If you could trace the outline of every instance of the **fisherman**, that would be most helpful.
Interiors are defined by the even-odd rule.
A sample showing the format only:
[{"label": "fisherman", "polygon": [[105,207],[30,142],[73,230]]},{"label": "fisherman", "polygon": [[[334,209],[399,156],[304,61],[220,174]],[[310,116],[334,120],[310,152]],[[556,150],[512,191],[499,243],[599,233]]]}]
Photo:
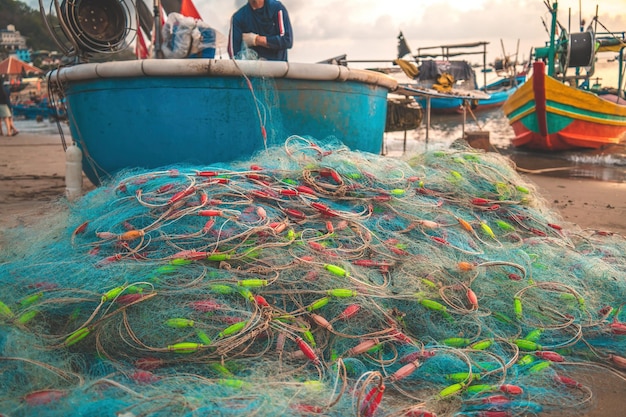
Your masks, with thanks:
[{"label": "fisherman", "polygon": [[[0,78],[0,120],[3,120],[6,126],[7,130],[7,136],[16,136],[19,132],[15,127],[13,123],[13,116],[11,108],[10,95],[6,92],[2,78]],[[0,122],[0,135],[3,135],[1,121]]]},{"label": "fisherman", "polygon": [[231,22],[228,50],[231,58],[238,58],[242,48],[242,43],[257,53],[260,60],[287,61],[288,54],[287,50],[291,48],[293,43],[293,33],[292,28],[287,10],[281,2],[276,0],[248,0],[247,4],[243,6],[232,15]]}]

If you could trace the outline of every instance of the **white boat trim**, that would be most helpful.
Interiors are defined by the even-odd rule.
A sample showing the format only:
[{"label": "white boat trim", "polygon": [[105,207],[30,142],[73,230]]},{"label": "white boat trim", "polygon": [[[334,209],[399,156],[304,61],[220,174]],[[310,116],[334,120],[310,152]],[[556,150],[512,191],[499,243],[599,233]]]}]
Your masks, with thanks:
[{"label": "white boat trim", "polygon": [[385,74],[367,70],[350,68],[338,65],[322,64],[293,63],[281,61],[271,61],[196,59],[147,59],[145,60],[121,61],[98,63],[88,63],[60,68],[49,73],[49,78],[54,81],[62,83],[74,81],[83,81],[96,79],[142,77],[158,77],[167,76],[200,77],[204,76],[239,77],[245,75],[249,77],[260,77],[323,81],[358,82],[383,87],[393,92],[398,86],[397,80]]}]

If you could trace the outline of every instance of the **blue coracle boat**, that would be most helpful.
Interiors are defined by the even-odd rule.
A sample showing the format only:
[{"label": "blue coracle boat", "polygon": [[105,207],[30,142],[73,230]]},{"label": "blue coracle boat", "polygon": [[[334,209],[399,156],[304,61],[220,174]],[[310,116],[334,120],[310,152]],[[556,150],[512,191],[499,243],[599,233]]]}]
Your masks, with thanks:
[{"label": "blue coracle boat", "polygon": [[[270,145],[283,144],[289,135],[310,136],[318,143],[337,139],[353,150],[377,153],[381,152],[386,118],[387,94],[396,88],[398,82],[385,74],[335,65],[264,61],[199,58],[193,59],[179,58],[175,59],[151,59],[95,63],[83,62],[48,73],[48,83],[58,95],[66,100],[67,115],[72,138],[83,154],[83,171],[95,185],[126,168],[155,168],[178,163],[210,164],[246,158]],[[100,2],[52,2],[56,3],[50,10],[61,10],[63,37],[74,40],[66,49],[66,54],[82,56],[80,50],[105,52],[126,48],[128,32],[136,30],[128,25],[130,13],[124,7],[124,3],[111,0]],[[86,8],[114,23],[121,22],[117,31],[106,25],[91,27],[76,16],[87,12]]]},{"label": "blue coracle boat", "polygon": [[[201,59],[145,60],[78,65],[53,71],[48,82],[61,88],[66,101],[69,125],[73,140],[83,152],[83,171],[94,184],[123,169],[133,167],[153,168],[178,163],[197,163],[206,164],[236,160],[251,155],[269,145],[281,144],[290,134],[314,137],[318,143],[328,139],[339,140],[351,149],[377,153],[381,152],[386,116],[387,93],[397,85],[393,79],[378,73],[332,65],[258,61],[241,61]],[[245,78],[251,79],[251,89]]]},{"label": "blue coracle boat", "polygon": [[[524,82],[526,78],[525,73],[516,73],[515,64],[509,61],[508,57],[496,60],[493,65],[499,78],[488,84],[486,74],[492,71],[486,60],[488,42],[481,41],[459,44],[444,45],[418,48],[417,55],[412,57],[419,63],[416,78],[416,88],[434,89],[441,94],[428,98],[424,95],[416,96],[416,101],[425,108],[429,105],[431,113],[440,114],[448,114],[463,113],[464,105],[469,107],[473,112],[501,107],[504,103]],[[482,55],[482,68],[483,80],[482,87],[478,87],[476,72],[468,61],[453,58],[466,55]],[[470,99],[463,97],[467,91],[484,93],[488,97]],[[449,97],[439,97],[448,93]]]},{"label": "blue coracle boat", "polygon": [[[490,98],[469,100],[469,104],[473,112],[501,107],[507,100],[525,81],[527,75],[519,75],[512,78],[502,78],[497,80],[478,90],[488,94]],[[463,112],[463,103],[464,99],[458,98],[440,98],[434,97],[430,99],[431,112],[438,114],[451,114]],[[416,96],[416,101],[425,107],[427,100],[423,97]]]}]

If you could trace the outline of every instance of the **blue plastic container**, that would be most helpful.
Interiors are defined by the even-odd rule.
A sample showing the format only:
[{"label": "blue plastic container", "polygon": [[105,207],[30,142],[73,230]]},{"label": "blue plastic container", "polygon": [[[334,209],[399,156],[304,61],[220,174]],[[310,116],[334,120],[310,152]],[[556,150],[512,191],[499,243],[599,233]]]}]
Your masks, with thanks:
[{"label": "blue plastic container", "polygon": [[209,58],[211,59],[215,57],[216,34],[214,28],[199,28],[201,35],[201,45],[206,47],[198,53],[189,55],[189,58]]}]

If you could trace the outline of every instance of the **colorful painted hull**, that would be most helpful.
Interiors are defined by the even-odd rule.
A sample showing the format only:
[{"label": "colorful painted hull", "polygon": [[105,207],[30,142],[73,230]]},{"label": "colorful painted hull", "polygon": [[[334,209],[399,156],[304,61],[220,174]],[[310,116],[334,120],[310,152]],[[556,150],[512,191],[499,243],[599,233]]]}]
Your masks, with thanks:
[{"label": "colorful painted hull", "polygon": [[606,145],[620,143],[626,136],[626,101],[622,100],[620,104],[606,100],[593,93],[568,86],[545,74],[544,62],[538,61],[533,64],[533,76],[508,99],[503,108],[515,135],[512,144],[516,147],[526,147],[531,149],[555,151],[584,148],[596,149]]},{"label": "colorful painted hull", "polygon": [[383,74],[333,65],[288,63],[284,62],[196,59],[146,60],[79,65],[54,71],[49,77],[50,84],[60,87],[65,98],[71,135],[83,153],[83,170],[94,185],[124,169],[137,167],[154,168],[181,163],[207,164],[245,159],[271,145],[282,145],[291,134],[310,137],[318,143],[337,139],[353,150],[377,153],[381,152],[386,116],[387,94],[396,87],[397,81]]},{"label": "colorful painted hull", "polygon": [[[491,96],[487,99],[470,100],[471,110],[474,112],[497,108],[502,106],[506,101],[519,87],[525,81],[525,76],[518,76],[512,86],[509,79],[502,79],[490,84],[485,88],[479,90]],[[430,98],[431,114],[460,114],[463,112],[462,105],[464,100],[455,98],[434,98]],[[424,109],[427,105],[427,99],[423,96],[416,96],[416,100]]]}]

